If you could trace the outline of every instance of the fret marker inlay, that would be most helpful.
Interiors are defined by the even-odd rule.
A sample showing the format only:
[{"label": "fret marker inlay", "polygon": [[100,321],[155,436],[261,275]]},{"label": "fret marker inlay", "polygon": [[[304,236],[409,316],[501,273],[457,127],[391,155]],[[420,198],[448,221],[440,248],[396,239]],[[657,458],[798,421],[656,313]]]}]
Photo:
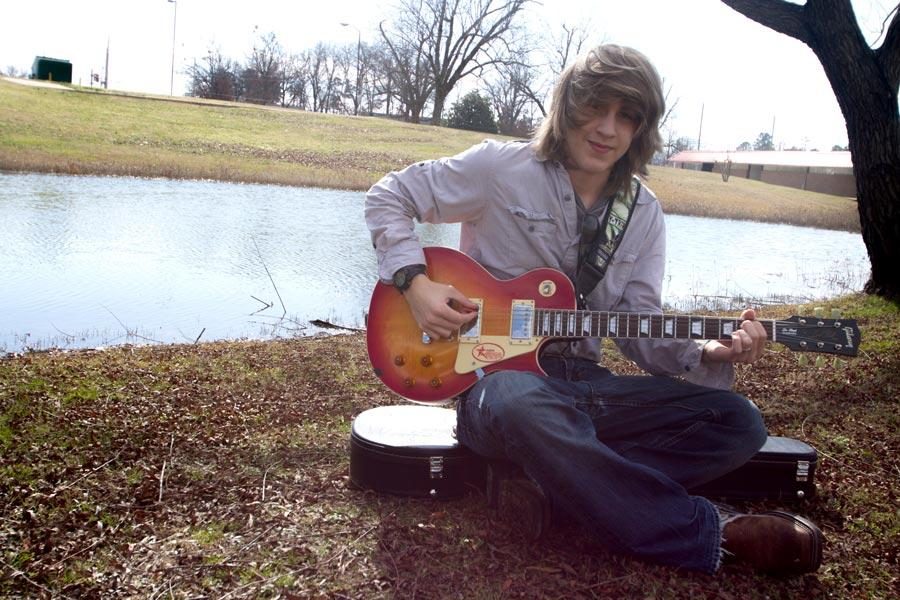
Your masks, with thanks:
[{"label": "fret marker inlay", "polygon": [[691,336],[702,337],[702,321],[698,319],[691,319]]}]

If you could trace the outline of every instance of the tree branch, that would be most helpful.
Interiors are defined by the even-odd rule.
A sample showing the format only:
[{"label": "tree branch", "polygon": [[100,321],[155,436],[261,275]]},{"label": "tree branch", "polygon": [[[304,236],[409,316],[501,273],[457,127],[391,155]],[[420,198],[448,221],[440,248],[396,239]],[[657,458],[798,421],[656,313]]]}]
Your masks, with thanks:
[{"label": "tree branch", "polygon": [[781,0],[721,0],[724,4],[754,21],[778,32],[794,38],[809,45],[811,39],[806,24],[804,13],[804,7]]},{"label": "tree branch", "polygon": [[888,78],[889,84],[895,92],[900,84],[900,4],[893,11],[893,18],[888,28],[883,44],[876,52],[877,59]]}]

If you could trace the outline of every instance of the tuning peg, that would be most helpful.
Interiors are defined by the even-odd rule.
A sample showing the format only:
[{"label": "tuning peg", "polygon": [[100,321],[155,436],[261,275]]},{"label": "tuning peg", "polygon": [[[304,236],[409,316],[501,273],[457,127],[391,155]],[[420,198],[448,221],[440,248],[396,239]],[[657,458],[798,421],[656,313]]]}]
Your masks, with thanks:
[{"label": "tuning peg", "polygon": [[834,319],[840,319],[842,315],[840,309],[831,309],[831,318]]},{"label": "tuning peg", "polygon": [[815,367],[817,368],[821,368],[825,366],[826,362],[825,357],[821,355],[818,355],[815,362]]},{"label": "tuning peg", "polygon": [[824,315],[824,308],[822,307],[815,307],[814,310],[814,316],[818,318],[822,318]]},{"label": "tuning peg", "polygon": [[801,367],[807,367],[809,363],[808,358],[806,354],[800,354],[798,357],[798,365]]}]

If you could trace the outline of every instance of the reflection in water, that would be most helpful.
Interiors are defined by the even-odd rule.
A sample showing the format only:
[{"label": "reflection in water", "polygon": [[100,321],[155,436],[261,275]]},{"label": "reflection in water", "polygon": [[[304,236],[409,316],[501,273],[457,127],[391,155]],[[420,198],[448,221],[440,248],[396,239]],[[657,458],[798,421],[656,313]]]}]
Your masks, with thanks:
[{"label": "reflection in water", "polygon": [[[350,327],[363,327],[369,295],[375,280],[375,258],[363,219],[363,194],[359,192],[206,182],[17,174],[0,174],[0,352],[51,346],[79,347],[148,340],[170,342],[317,333],[308,321],[319,319]],[[672,216],[668,218],[668,260],[664,294],[668,305],[684,309],[699,298],[709,305],[718,296],[817,298],[860,288],[868,274],[866,253],[859,235],[795,227]],[[459,226],[420,225],[417,231],[427,244],[457,246]],[[745,243],[735,242],[735,231]]]}]

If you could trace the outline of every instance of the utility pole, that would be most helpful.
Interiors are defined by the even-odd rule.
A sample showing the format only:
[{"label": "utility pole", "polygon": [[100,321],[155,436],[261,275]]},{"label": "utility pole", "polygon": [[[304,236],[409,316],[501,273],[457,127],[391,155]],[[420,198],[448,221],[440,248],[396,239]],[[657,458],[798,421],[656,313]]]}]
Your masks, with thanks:
[{"label": "utility pole", "polygon": [[174,7],[173,14],[173,25],[172,48],[170,83],[170,96],[174,96],[174,71],[175,57],[176,35],[177,13],[177,0],[168,0],[169,3],[173,3]]},{"label": "utility pole", "polygon": [[701,147],[701,143],[702,129],[704,112],[705,104],[701,104],[701,108],[700,123],[698,135],[697,146],[697,151],[700,151]]},{"label": "utility pole", "polygon": [[359,114],[361,80],[361,31],[356,27],[346,22],[341,22],[340,25],[345,27],[349,27],[356,30],[358,34],[357,55],[356,78],[355,101],[354,112],[355,116]]},{"label": "utility pole", "polygon": [[108,37],[106,52],[105,60],[104,79],[103,85],[104,89],[108,89],[108,76],[109,54],[109,48],[110,42]]}]

